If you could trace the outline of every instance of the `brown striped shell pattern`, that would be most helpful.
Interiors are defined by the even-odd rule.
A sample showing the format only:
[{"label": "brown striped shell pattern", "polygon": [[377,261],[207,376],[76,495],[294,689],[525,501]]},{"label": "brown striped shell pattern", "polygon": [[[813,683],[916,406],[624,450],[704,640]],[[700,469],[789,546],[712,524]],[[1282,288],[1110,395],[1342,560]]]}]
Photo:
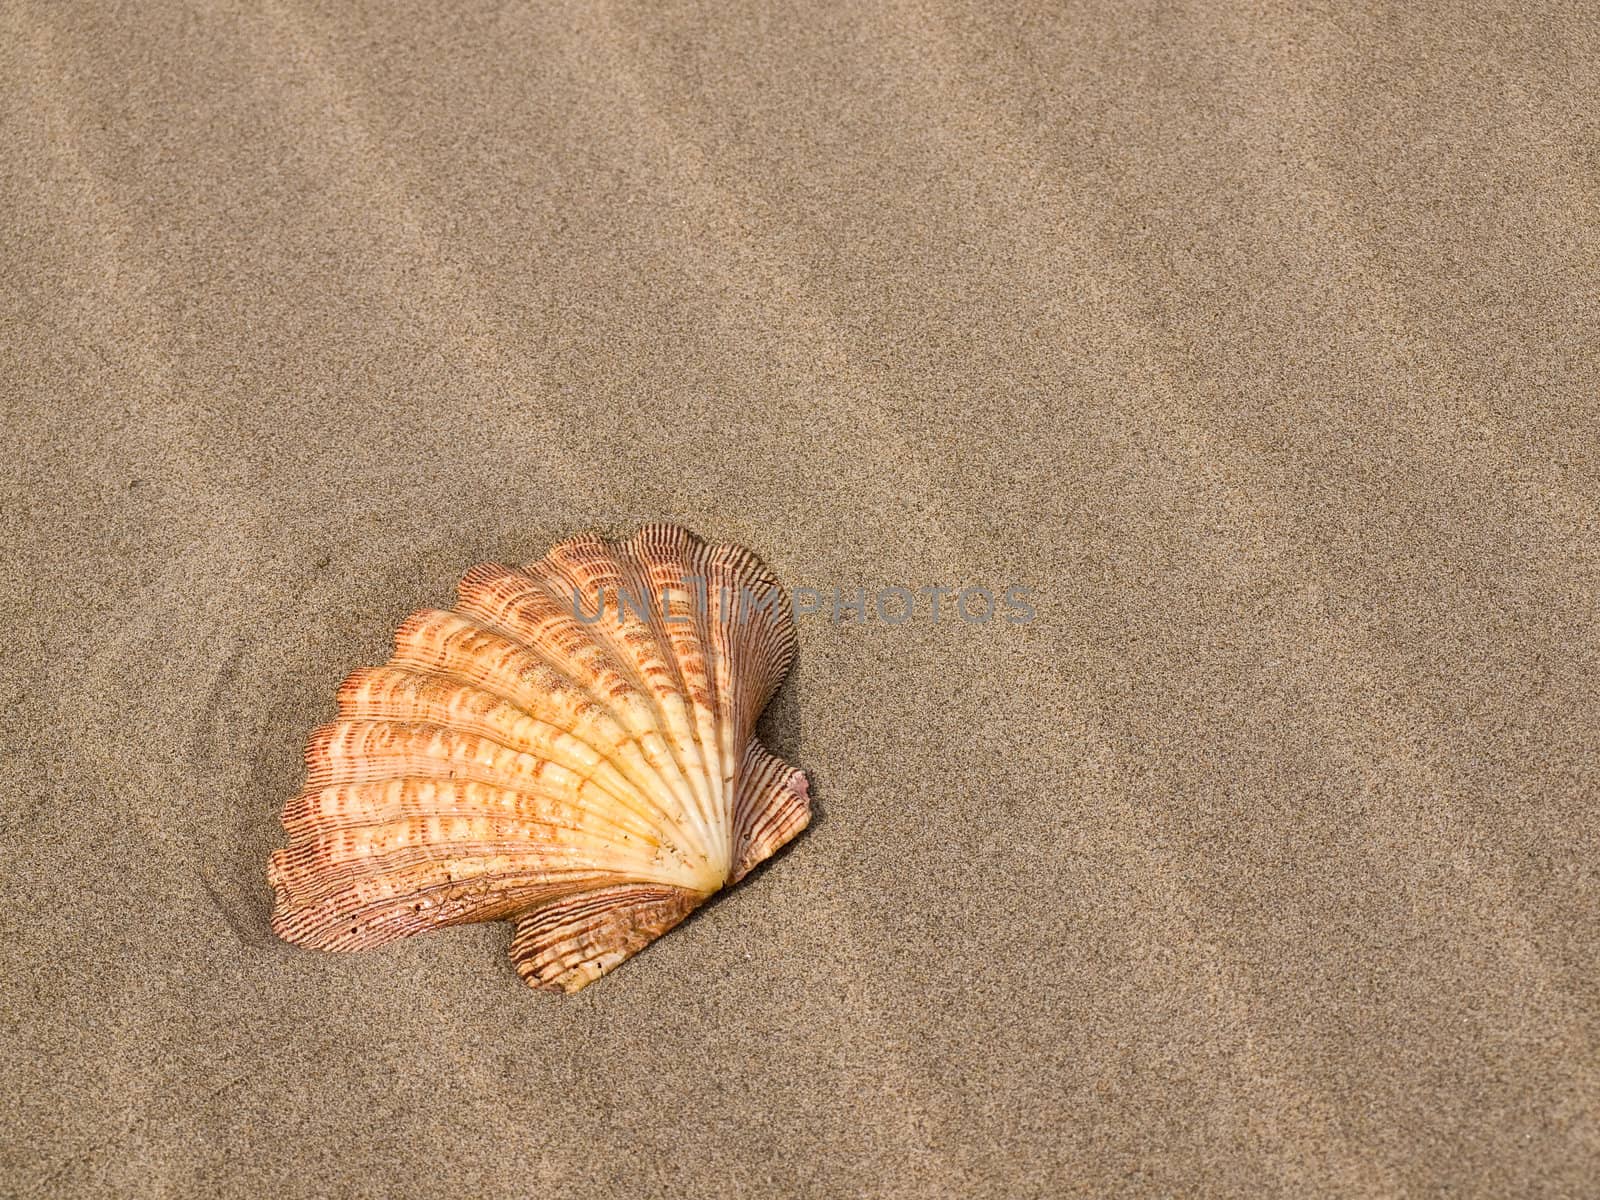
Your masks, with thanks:
[{"label": "brown striped shell pattern", "polygon": [[512,921],[511,957],[518,974],[532,986],[576,992],[672,928],[721,887],[737,881],[805,828],[811,816],[806,775],[775,758],[753,738],[754,723],[790,668],[796,639],[787,595],[755,555],[735,546],[711,546],[681,528],[653,524],[618,542],[590,533],[561,542],[529,567],[482,564],[465,573],[454,609],[418,611],[400,626],[388,664],[356,671],[339,688],[337,719],[309,737],[306,786],[283,810],[289,845],[273,852],[267,873],[275,894],[272,927],[287,942],[329,950],[358,950],[447,925],[490,920]]}]

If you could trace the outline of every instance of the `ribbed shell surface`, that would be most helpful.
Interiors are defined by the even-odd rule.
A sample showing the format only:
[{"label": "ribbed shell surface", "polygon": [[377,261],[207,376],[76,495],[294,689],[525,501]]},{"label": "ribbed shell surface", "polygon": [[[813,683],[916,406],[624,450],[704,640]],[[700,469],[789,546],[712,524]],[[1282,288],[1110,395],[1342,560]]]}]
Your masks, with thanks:
[{"label": "ribbed shell surface", "polygon": [[276,932],[290,942],[331,950],[356,950],[448,924],[499,919],[515,922],[511,954],[518,973],[532,985],[575,991],[627,958],[794,837],[810,819],[806,776],[772,756],[752,738],[755,722],[788,670],[796,642],[788,599],[777,581],[748,550],[708,544],[677,526],[654,525],[616,542],[591,534],[564,540],[528,567],[482,564],[466,572],[454,609],[418,611],[400,626],[389,663],[354,672],[339,689],[337,718],[309,738],[305,788],[282,813],[289,840],[269,861]]}]

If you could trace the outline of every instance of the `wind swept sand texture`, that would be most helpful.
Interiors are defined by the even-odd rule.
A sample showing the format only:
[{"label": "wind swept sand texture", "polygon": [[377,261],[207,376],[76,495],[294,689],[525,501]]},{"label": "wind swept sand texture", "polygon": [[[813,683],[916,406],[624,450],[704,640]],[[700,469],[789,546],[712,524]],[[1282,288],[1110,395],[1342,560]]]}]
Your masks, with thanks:
[{"label": "wind swept sand texture", "polygon": [[[1600,394],[1600,18],[1592,4],[1337,6],[654,5],[112,5],[37,1],[0,17],[0,398],[9,452],[0,482],[6,636],[0,847],[0,1194],[24,1196],[1592,1196],[1600,1173],[1597,605]],[[810,771],[821,817],[784,855],[607,979],[564,1002],[517,982],[503,924],[446,931],[354,957],[305,952],[271,937],[265,866],[305,742],[349,670],[382,661],[405,613],[444,604],[471,563],[531,560],[561,535],[657,519],[752,547],[791,587],[1033,586],[1031,625],[801,621],[799,663],[761,728],[775,751]]]}]

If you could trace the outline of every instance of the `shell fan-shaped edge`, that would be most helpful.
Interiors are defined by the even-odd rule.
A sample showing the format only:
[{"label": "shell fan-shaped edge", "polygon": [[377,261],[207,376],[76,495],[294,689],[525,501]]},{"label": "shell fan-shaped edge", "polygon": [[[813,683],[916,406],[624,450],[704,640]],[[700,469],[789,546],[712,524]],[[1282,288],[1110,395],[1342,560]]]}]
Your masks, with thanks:
[{"label": "shell fan-shaped edge", "polygon": [[775,757],[753,738],[755,722],[788,671],[796,647],[791,608],[782,587],[753,554],[733,545],[712,546],[675,525],[652,525],[616,542],[591,533],[565,540],[527,567],[480,564],[464,574],[453,609],[418,611],[401,624],[389,663],[355,671],[338,690],[336,720],[312,732],[306,750],[306,786],[281,813],[289,843],[270,856],[274,930],[288,942],[329,950],[358,950],[450,924],[503,919],[514,923],[510,956],[519,975],[533,986],[575,992],[677,925],[716,890],[738,880],[803,830],[811,818],[806,775]]}]

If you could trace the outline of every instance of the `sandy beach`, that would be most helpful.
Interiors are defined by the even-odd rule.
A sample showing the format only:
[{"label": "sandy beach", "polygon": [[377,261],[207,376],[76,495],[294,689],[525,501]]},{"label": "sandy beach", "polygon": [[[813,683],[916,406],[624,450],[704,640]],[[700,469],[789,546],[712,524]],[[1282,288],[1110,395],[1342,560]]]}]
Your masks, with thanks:
[{"label": "sandy beach", "polygon": [[[1600,629],[1600,17],[1591,5],[780,5],[94,4],[0,4],[0,593],[13,620],[0,659],[0,1196],[1573,1197],[1600,1188]],[[504,923],[445,930],[358,955],[317,954],[274,938],[265,870],[306,742],[350,670],[383,661],[406,613],[444,604],[474,562],[534,560],[559,537],[659,520],[752,548],[785,583],[829,598],[799,623],[800,657],[760,733],[811,778],[817,821],[778,858],[611,975],[569,999],[530,991],[511,970]],[[832,598],[891,589],[1026,589],[1033,620],[833,619]]]}]

